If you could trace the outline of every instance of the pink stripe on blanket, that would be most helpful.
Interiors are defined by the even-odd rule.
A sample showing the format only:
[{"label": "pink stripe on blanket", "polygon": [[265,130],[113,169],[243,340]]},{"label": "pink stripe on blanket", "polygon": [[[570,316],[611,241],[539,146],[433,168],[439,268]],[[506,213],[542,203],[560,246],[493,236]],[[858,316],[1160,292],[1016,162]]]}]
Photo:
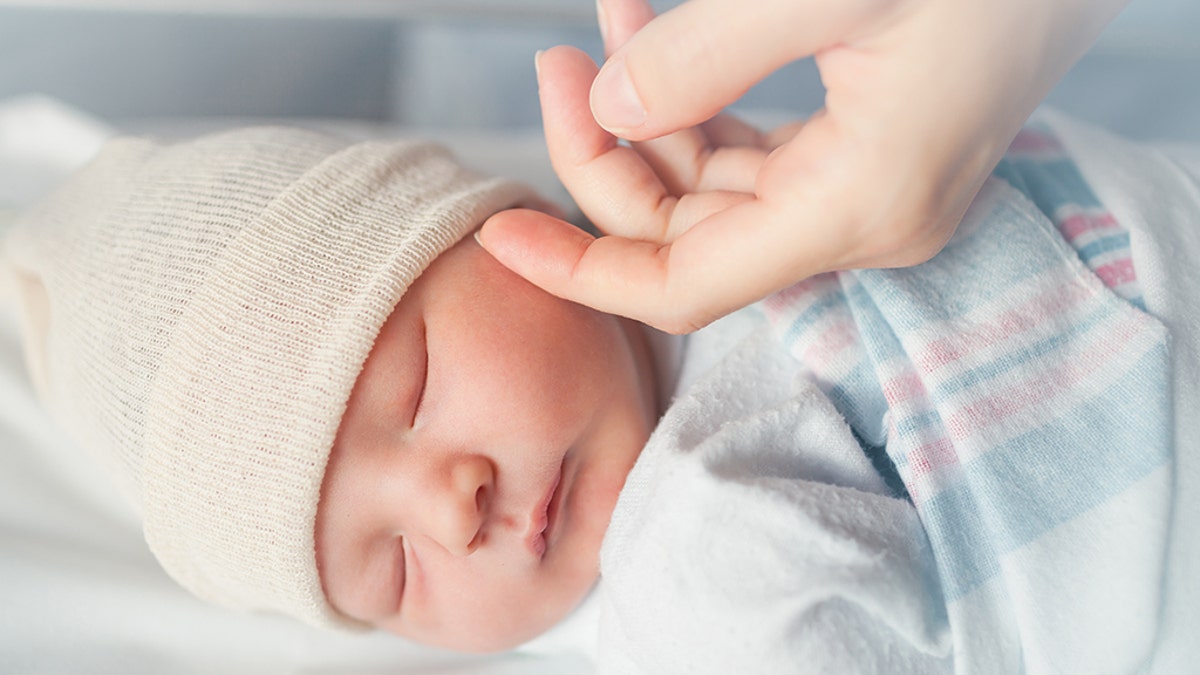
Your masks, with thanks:
[{"label": "pink stripe on blanket", "polygon": [[1035,407],[1053,408],[1053,402],[1065,393],[1072,391],[1091,374],[1100,369],[1110,369],[1118,355],[1129,356],[1130,341],[1140,334],[1144,334],[1139,317],[1128,313],[1103,339],[1094,342],[1088,348],[1055,366],[1044,370],[1034,369],[1029,372],[1030,377],[1001,391],[977,400],[945,418],[946,427],[952,440],[963,441],[988,428],[999,424],[1016,413]]},{"label": "pink stripe on blanket", "polygon": [[828,366],[849,347],[859,345],[861,341],[857,326],[852,317],[842,317],[825,324],[813,339],[805,344],[801,354],[797,355],[802,361],[813,368],[815,372],[825,372],[833,369],[823,366]]},{"label": "pink stripe on blanket", "polygon": [[1051,321],[1092,297],[1093,292],[1082,284],[1072,283],[1064,287],[1044,288],[1038,296],[1028,301],[1012,302],[1014,306],[970,329],[948,337],[932,341],[912,357],[920,372],[931,374],[958,361],[964,357],[997,344],[1014,341],[1014,337]]},{"label": "pink stripe on blanket", "polygon": [[1095,213],[1080,212],[1066,217],[1059,221],[1057,225],[1060,231],[1068,240],[1072,241],[1088,231],[1107,230],[1122,231],[1112,214],[1107,212]]},{"label": "pink stripe on blanket", "polygon": [[1132,259],[1126,256],[1095,268],[1095,273],[1108,288],[1116,288],[1123,285],[1136,282],[1137,278]]},{"label": "pink stripe on blanket", "polygon": [[928,392],[920,376],[916,372],[909,371],[885,381],[882,386],[883,393],[888,403],[890,408],[896,409],[897,405],[909,400],[927,397]]},{"label": "pink stripe on blanket", "polygon": [[769,318],[775,320],[797,307],[797,300],[808,294],[816,293],[822,295],[829,293],[830,288],[836,289],[840,287],[835,273],[822,273],[798,282],[769,296],[762,301],[762,305]]},{"label": "pink stripe on blanket", "polygon": [[926,478],[948,467],[959,466],[959,459],[951,441],[945,437],[939,437],[907,452],[909,466],[911,471],[911,482],[915,483],[919,479]]}]

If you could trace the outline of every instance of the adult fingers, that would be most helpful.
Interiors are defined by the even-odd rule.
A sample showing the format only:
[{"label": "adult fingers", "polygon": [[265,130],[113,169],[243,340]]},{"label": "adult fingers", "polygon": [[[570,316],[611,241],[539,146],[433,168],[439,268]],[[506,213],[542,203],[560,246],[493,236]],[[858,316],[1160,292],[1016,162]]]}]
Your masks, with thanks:
[{"label": "adult fingers", "polygon": [[596,238],[543,214],[524,211],[504,211],[487,220],[480,233],[480,242],[499,262],[549,293],[604,311],[633,318],[670,332],[680,333],[694,331],[719,317],[820,270],[826,247],[820,244],[804,246],[799,233],[809,228],[791,228],[787,215],[772,211],[771,206],[748,195],[727,195],[726,205],[699,209],[700,221],[666,244],[615,236]]},{"label": "adult fingers", "polygon": [[[618,144],[617,140],[594,123],[586,104],[586,90],[597,69],[586,54],[569,47],[556,47],[540,55],[538,69],[545,136],[550,159],[558,177],[590,220],[605,233],[664,243],[698,219],[691,214],[707,210],[711,204],[725,205],[725,198],[704,193],[751,193],[766,152],[755,148],[731,148],[712,151],[682,132],[655,141],[660,153],[646,153]],[[661,156],[668,150],[676,154],[669,160]],[[683,216],[674,213],[683,204]]]},{"label": "adult fingers", "polygon": [[715,146],[741,146],[773,149],[767,143],[767,139],[761,130],[736,116],[728,113],[721,113],[702,124],[702,128],[710,143]]},{"label": "adult fingers", "polygon": [[[708,156],[710,143],[703,130],[693,127],[680,130],[668,135],[633,146],[664,184],[671,194],[678,196],[689,192],[696,183],[699,172],[697,164]],[[655,17],[654,9],[644,0],[597,0],[597,18],[603,40],[606,56],[609,56]]]},{"label": "adult fingers", "polygon": [[[661,179],[669,193],[678,196],[691,190],[696,181],[699,171],[696,164],[707,156],[710,144],[706,135],[701,129],[695,127],[682,129],[657,139],[637,144],[633,147]],[[597,18],[607,58],[656,16],[653,9],[645,0],[597,0]]]},{"label": "adult fingers", "polygon": [[597,19],[604,45],[606,57],[611,55],[639,30],[656,17],[654,10],[645,0],[597,0]]},{"label": "adult fingers", "polygon": [[[629,177],[647,169],[642,159],[598,127],[578,100],[579,90],[596,71],[587,56],[569,48],[557,48],[542,54],[540,72],[547,141],[557,173],[582,207],[605,231],[621,235],[595,238],[553,218],[532,212],[507,211],[490,218],[480,232],[481,243],[498,261],[550,293],[605,311],[628,316],[676,333],[693,330],[730,311],[754,301],[801,278],[825,270],[821,264],[837,257],[838,230],[827,225],[834,218],[827,205],[844,202],[818,190],[822,180],[800,180],[800,185],[781,191],[768,180],[761,186],[782,196],[771,202],[756,199],[752,193],[693,192],[678,200],[669,199],[659,184],[648,190]],[[822,170],[809,171],[809,177],[830,176],[829,164],[840,164],[830,147],[810,145],[801,156],[822,158]],[[652,223],[653,236],[649,235],[639,221]],[[808,129],[815,139],[829,134],[814,134],[819,124]],[[805,169],[789,165],[789,174]],[[657,203],[645,195],[657,195]]]},{"label": "adult fingers", "polygon": [[781,146],[793,139],[803,127],[806,121],[801,120],[797,120],[784,123],[762,135],[761,146],[769,150],[772,150]]},{"label": "adult fingers", "polygon": [[669,220],[675,201],[659,178],[635,150],[618,144],[617,139],[595,124],[587,105],[587,90],[596,72],[596,66],[585,53],[570,47],[556,47],[538,55],[539,94],[542,108],[544,130],[549,156],[555,172],[584,214],[605,232],[641,239],[662,240],[668,228]]},{"label": "adult fingers", "polygon": [[634,148],[660,179],[670,194],[680,197],[699,191],[715,190],[753,192],[757,174],[768,152],[758,147],[746,146],[723,147],[709,142],[704,132],[697,128],[689,128],[663,137],[633,144]]},{"label": "adult fingers", "polygon": [[853,35],[861,23],[880,21],[881,7],[893,4],[890,0],[759,0],[751,10],[740,0],[691,0],[655,18],[612,54],[591,88],[591,109],[598,123],[610,132],[630,140],[644,140],[701,123],[741,96],[747,89],[784,64],[815,52]]},{"label": "adult fingers", "polygon": [[530,212],[508,211],[490,218],[481,231],[482,245],[503,264],[550,293],[605,311],[631,317],[671,332],[688,332],[808,276],[832,269],[857,266],[865,260],[911,264],[927,257],[944,243],[945,228],[915,231],[915,235],[874,226],[889,223],[896,200],[871,186],[892,175],[893,163],[865,149],[860,138],[848,134],[827,115],[817,115],[786,145],[775,152],[758,175],[757,194],[696,193],[679,200],[673,207],[663,238],[649,242],[645,238],[612,236],[594,238],[550,217]]}]

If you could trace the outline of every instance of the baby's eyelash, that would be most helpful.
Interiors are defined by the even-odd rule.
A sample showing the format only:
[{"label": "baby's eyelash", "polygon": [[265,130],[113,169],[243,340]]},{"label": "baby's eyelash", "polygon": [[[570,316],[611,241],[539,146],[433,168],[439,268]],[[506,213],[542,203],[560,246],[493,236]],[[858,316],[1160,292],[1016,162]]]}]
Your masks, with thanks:
[{"label": "baby's eyelash", "polygon": [[404,539],[398,536],[396,546],[397,551],[395,564],[396,588],[396,608],[398,613],[403,604],[403,600],[405,588],[407,584],[407,559],[404,544]]}]

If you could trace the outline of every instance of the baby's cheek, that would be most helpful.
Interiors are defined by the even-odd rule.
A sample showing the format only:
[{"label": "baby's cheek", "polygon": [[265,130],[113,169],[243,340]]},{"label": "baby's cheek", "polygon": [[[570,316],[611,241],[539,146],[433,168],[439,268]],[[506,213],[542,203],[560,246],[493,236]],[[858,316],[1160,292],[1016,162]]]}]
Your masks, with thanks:
[{"label": "baby's cheek", "polygon": [[567,359],[551,364],[545,364],[539,371],[540,384],[530,398],[534,398],[527,413],[540,425],[560,428],[576,437],[590,426],[594,417],[616,394],[618,384],[622,378],[618,364],[600,357],[599,350],[587,351],[580,350],[567,355]]}]

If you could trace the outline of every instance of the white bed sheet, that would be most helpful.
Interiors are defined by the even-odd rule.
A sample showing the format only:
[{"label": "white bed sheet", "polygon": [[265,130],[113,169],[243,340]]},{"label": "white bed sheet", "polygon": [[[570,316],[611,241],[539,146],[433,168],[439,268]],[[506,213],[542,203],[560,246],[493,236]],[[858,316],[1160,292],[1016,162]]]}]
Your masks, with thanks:
[{"label": "white bed sheet", "polygon": [[[441,673],[447,675],[574,674],[591,672],[591,662],[580,652],[549,647],[499,655],[468,656],[417,646],[386,634],[350,635],[321,631],[283,617],[238,613],[204,604],[181,589],[159,568],[143,541],[137,512],[107,479],[98,462],[65,438],[38,405],[23,365],[16,322],[6,310],[0,315],[0,673]],[[49,100],[34,97],[0,104],[0,220],[59,180],[94,152],[110,127]],[[467,162],[484,170],[524,178],[552,195],[558,192],[539,134],[528,132],[442,136]],[[252,120],[163,120],[145,123],[140,131],[175,137]],[[411,129],[391,129],[310,119],[303,124],[352,135],[423,135]]]}]

